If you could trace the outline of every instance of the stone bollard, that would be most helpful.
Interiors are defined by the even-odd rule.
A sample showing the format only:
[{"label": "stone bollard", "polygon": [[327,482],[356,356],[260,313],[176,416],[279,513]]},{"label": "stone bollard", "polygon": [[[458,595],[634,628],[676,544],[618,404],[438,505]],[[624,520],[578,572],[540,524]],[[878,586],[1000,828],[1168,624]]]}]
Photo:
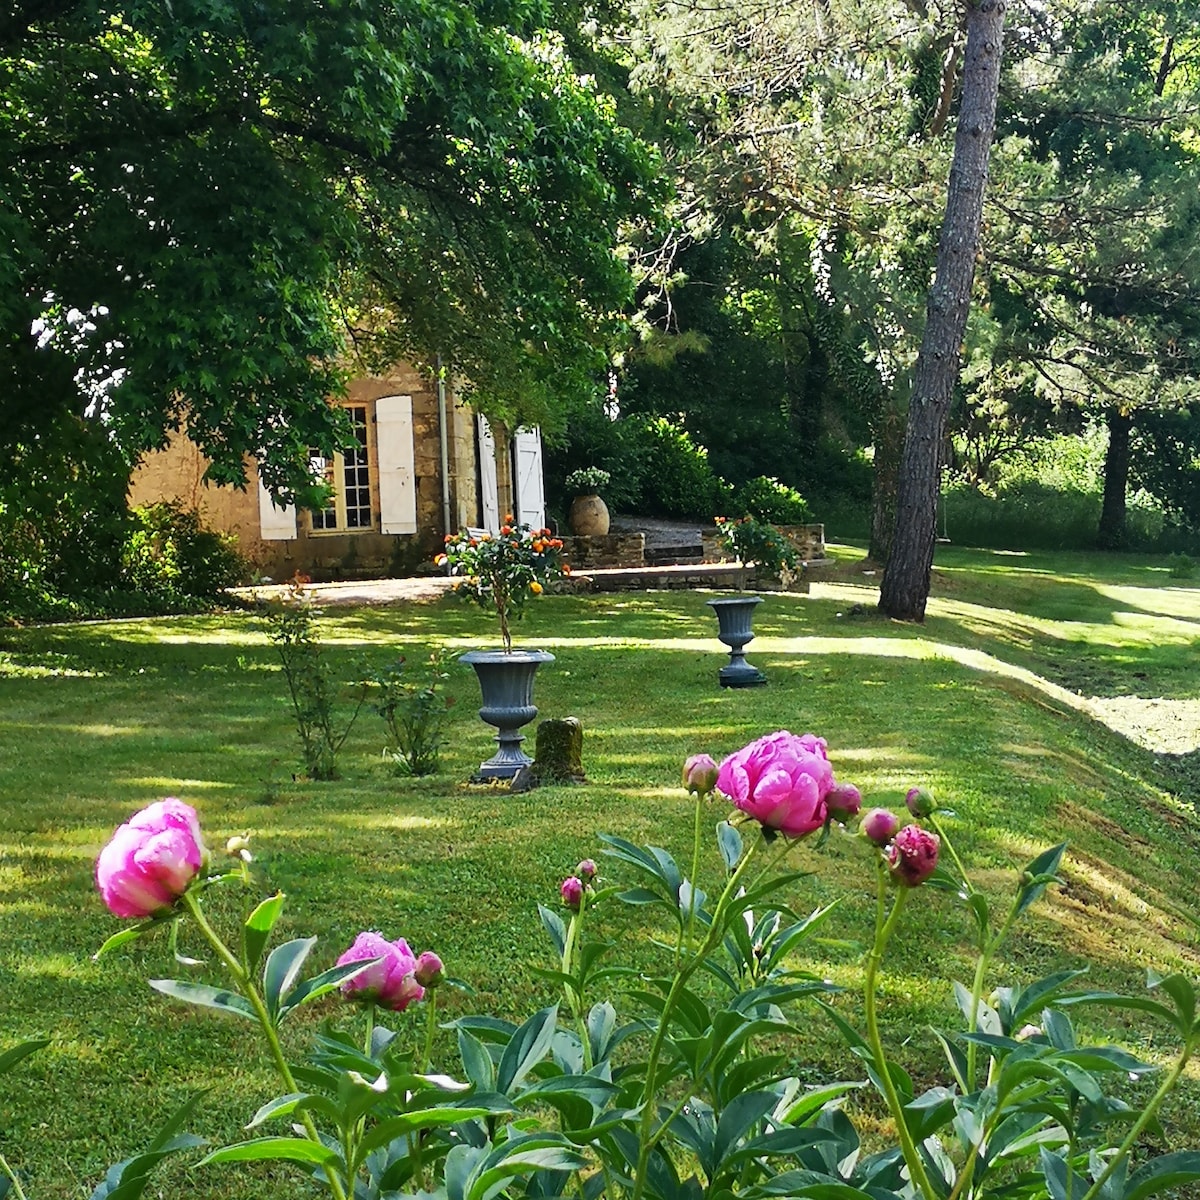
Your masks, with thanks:
[{"label": "stone bollard", "polygon": [[530,766],[521,770],[513,780],[511,790],[515,792],[527,791],[543,783],[586,783],[582,762],[583,731],[581,722],[575,717],[545,719],[537,725],[535,759]]}]

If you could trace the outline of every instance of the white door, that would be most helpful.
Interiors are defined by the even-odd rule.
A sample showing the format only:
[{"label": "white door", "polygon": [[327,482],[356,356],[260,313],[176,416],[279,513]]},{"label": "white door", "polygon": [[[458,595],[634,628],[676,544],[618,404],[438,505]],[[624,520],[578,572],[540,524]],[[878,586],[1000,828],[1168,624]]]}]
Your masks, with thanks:
[{"label": "white door", "polygon": [[539,428],[519,429],[513,439],[513,455],[517,521],[537,529],[545,527],[545,502],[543,481],[542,446]]},{"label": "white door", "polygon": [[477,414],[480,475],[480,494],[482,509],[483,527],[490,532],[498,533],[500,526],[500,516],[495,451],[495,439],[485,415]]},{"label": "white door", "polygon": [[416,486],[411,395],[401,395],[381,398],[376,401],[375,410],[381,533],[386,534],[414,534],[417,530]]}]

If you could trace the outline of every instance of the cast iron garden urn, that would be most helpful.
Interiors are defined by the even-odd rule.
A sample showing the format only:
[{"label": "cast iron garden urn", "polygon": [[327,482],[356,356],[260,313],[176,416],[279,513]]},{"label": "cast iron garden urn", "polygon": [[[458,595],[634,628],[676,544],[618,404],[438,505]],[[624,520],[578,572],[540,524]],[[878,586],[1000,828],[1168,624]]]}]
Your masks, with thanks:
[{"label": "cast iron garden urn", "polygon": [[463,654],[458,660],[473,667],[480,684],[483,702],[478,714],[484,722],[497,728],[498,753],[481,764],[473,779],[480,782],[514,777],[521,768],[530,764],[533,760],[520,749],[525,736],[518,731],[536,717],[538,710],[532,701],[534,678],[540,664],[554,660],[554,654],[539,650],[477,650]]},{"label": "cast iron garden urn", "polygon": [[715,612],[719,623],[718,637],[730,649],[730,662],[718,671],[719,686],[740,688],[764,685],[767,681],[763,672],[751,665],[745,658],[744,648],[754,637],[752,630],[752,620],[755,607],[763,602],[760,596],[739,596],[710,600],[706,602]]}]

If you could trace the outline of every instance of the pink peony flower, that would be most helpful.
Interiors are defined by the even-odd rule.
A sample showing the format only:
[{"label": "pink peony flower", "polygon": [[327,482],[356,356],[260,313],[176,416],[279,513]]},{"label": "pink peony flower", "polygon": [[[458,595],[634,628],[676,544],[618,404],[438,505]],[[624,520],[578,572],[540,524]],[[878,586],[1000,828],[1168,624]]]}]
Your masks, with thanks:
[{"label": "pink peony flower", "polygon": [[560,889],[562,901],[568,908],[574,911],[580,911],[584,890],[584,882],[576,876],[570,876],[563,880]]},{"label": "pink peony flower", "polygon": [[97,886],[106,905],[116,916],[124,918],[144,918],[169,910],[208,862],[208,853],[202,841],[197,814],[192,807],[175,798],[166,798],[144,808],[118,829],[98,857],[95,874]]},{"label": "pink peony flower", "polygon": [[697,754],[687,758],[683,767],[682,780],[683,787],[690,793],[696,795],[704,795],[712,791],[717,782],[718,768],[714,760],[707,754]]},{"label": "pink peony flower", "polygon": [[426,988],[438,986],[445,978],[444,964],[440,958],[435,952],[427,950],[421,953],[417,958],[413,973],[417,983]]},{"label": "pink peony flower", "polygon": [[938,837],[916,825],[908,825],[901,829],[895,836],[887,852],[888,869],[893,880],[902,886],[913,887],[920,885],[931,875],[937,866],[940,844]]},{"label": "pink peony flower", "polygon": [[590,882],[597,874],[597,866],[593,859],[584,859],[577,864],[576,873],[581,878],[584,883]]},{"label": "pink peony flower", "polygon": [[899,820],[893,813],[886,809],[880,808],[873,808],[864,815],[860,824],[860,831],[871,841],[881,847],[887,845],[896,834],[899,828]]},{"label": "pink peony flower", "polygon": [[930,790],[924,787],[911,787],[906,794],[906,805],[910,813],[919,819],[927,817],[937,809],[937,804]]},{"label": "pink peony flower", "polygon": [[336,960],[338,966],[375,959],[380,960],[340,985],[346,998],[373,1003],[397,1012],[402,1012],[412,1003],[423,999],[424,989],[414,976],[417,960],[404,938],[389,943],[378,931],[360,932],[351,947]]},{"label": "pink peony flower", "polygon": [[858,814],[861,808],[862,798],[860,790],[854,785],[846,783],[835,783],[826,796],[826,805],[829,811],[835,813],[840,821]]},{"label": "pink peony flower", "polygon": [[826,797],[834,785],[833,771],[827,757],[825,740],[810,734],[796,736],[784,730],[759,739],[726,758],[719,768],[717,787],[740,809],[760,822],[766,829],[778,831],[789,837],[800,837],[819,829],[825,822],[827,815]]}]

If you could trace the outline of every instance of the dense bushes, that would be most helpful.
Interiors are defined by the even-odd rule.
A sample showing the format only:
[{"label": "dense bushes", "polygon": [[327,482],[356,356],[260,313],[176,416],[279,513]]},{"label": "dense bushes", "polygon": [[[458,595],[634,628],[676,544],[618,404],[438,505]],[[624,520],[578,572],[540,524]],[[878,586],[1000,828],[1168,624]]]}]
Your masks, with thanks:
[{"label": "dense bushes", "polygon": [[227,588],[240,582],[246,574],[246,564],[237,550],[235,537],[205,528],[198,512],[184,508],[178,503],[163,502],[135,508],[121,554],[121,580],[127,588],[151,597],[174,598],[216,598]]},{"label": "dense bushes", "polygon": [[735,489],[734,508],[739,514],[751,516],[762,522],[788,525],[803,524],[812,520],[808,503],[798,491],[771,477],[760,476]]}]

